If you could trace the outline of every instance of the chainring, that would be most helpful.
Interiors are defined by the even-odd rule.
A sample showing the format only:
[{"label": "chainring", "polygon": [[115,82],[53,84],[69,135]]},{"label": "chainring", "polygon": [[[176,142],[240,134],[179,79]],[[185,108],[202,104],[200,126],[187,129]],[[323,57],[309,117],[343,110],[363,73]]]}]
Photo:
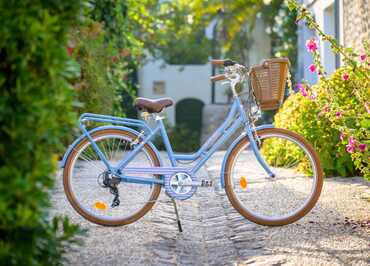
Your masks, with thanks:
[{"label": "chainring", "polygon": [[164,183],[166,192],[169,197],[179,200],[185,200],[193,196],[197,189],[197,186],[192,185],[192,182],[195,181],[194,178],[187,173],[183,172],[178,172],[171,176],[166,176],[165,179]]}]

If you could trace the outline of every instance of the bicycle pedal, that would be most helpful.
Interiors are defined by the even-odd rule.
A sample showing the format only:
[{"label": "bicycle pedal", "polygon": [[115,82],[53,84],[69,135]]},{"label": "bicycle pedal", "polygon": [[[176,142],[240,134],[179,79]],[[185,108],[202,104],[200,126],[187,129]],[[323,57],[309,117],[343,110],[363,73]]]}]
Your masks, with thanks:
[{"label": "bicycle pedal", "polygon": [[213,185],[213,180],[208,180],[202,179],[201,182],[201,187],[212,187]]}]

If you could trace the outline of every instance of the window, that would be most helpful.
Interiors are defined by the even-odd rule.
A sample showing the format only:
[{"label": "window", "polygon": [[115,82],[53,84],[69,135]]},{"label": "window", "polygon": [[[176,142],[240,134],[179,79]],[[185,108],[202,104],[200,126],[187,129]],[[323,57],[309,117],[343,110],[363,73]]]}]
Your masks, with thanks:
[{"label": "window", "polygon": [[164,94],[165,94],[165,82],[163,81],[154,81],[153,84],[153,94],[159,94],[157,95],[162,94],[160,95]]}]

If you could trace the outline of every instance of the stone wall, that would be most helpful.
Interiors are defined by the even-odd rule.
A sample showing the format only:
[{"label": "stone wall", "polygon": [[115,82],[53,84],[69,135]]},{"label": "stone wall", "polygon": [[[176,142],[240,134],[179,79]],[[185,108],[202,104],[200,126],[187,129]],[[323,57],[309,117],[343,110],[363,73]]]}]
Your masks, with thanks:
[{"label": "stone wall", "polygon": [[370,41],[370,0],[343,0],[343,35],[344,45],[347,47],[353,47],[357,51],[362,51],[363,47],[362,43],[365,39]]}]

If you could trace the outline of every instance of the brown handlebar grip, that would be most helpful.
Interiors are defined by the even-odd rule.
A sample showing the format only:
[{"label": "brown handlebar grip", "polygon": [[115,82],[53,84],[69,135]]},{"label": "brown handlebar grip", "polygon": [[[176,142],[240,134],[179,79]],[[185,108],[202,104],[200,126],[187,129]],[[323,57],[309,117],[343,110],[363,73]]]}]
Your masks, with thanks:
[{"label": "brown handlebar grip", "polygon": [[215,59],[211,60],[211,62],[213,65],[224,66],[224,64],[225,60],[218,59]]},{"label": "brown handlebar grip", "polygon": [[218,81],[225,80],[226,78],[227,77],[223,74],[219,74],[221,75],[212,76],[210,77],[211,81],[215,82]]}]

